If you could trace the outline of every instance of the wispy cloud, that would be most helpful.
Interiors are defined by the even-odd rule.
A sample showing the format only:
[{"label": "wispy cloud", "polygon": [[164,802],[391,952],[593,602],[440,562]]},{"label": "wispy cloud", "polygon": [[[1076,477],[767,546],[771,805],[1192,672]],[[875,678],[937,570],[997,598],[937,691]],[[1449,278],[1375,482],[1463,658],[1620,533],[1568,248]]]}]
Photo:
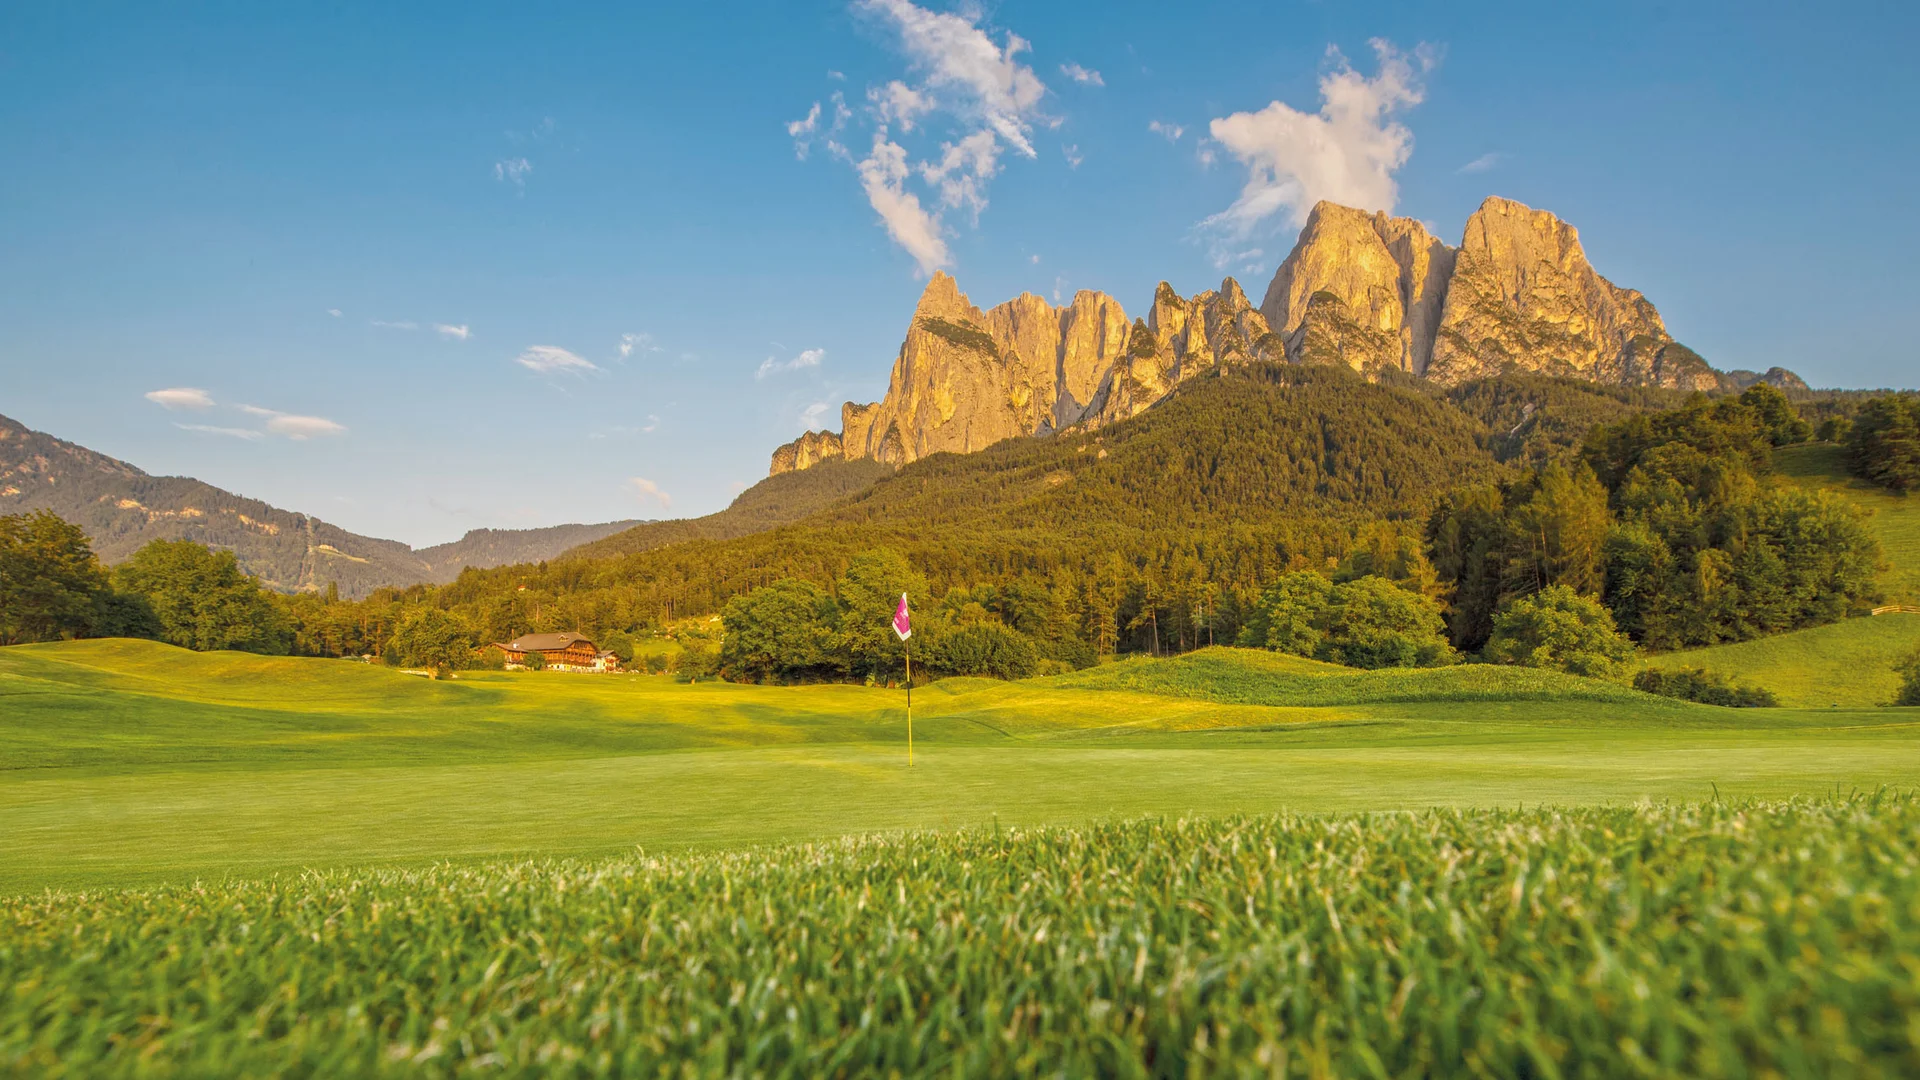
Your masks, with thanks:
[{"label": "wispy cloud", "polygon": [[823,139],[829,151],[837,156],[845,156],[845,149],[838,141],[838,136],[852,116],[852,110],[847,106],[842,92],[836,90],[827,98],[831,108],[831,116],[823,116],[821,103],[817,101],[812,104],[807,114],[800,119],[788,122],[785,126],[788,135],[793,139],[795,155],[798,160],[806,160],[815,141]]},{"label": "wispy cloud", "polygon": [[628,358],[636,351],[642,354],[662,352],[661,348],[655,343],[651,335],[646,333],[624,333],[618,346],[618,354],[623,359]]},{"label": "wispy cloud", "polygon": [[264,437],[264,433],[258,430],[197,424],[175,423],[176,427],[190,432],[237,438],[250,441],[258,440]]},{"label": "wispy cloud", "polygon": [[1184,134],[1186,129],[1181,125],[1156,121],[1148,123],[1148,130],[1165,138],[1170,142],[1177,142]]},{"label": "wispy cloud", "polygon": [[1068,62],[1060,65],[1060,72],[1073,81],[1083,85],[1104,86],[1104,81],[1099,71],[1086,68],[1076,62]]},{"label": "wispy cloud", "polygon": [[822,421],[831,410],[832,406],[826,402],[816,402],[803,409],[799,417],[799,422],[803,430],[811,431],[819,427]]},{"label": "wispy cloud", "polygon": [[1489,152],[1461,166],[1456,170],[1456,174],[1474,174],[1487,172],[1500,163],[1506,155],[1500,152]]},{"label": "wispy cloud", "polygon": [[340,308],[331,308],[326,309],[326,313],[333,318],[341,318],[343,314]]},{"label": "wispy cloud", "polygon": [[897,124],[904,131],[911,132],[917,119],[933,109],[934,103],[931,96],[896,79],[890,81],[883,87],[870,87],[867,93],[868,102],[878,120],[884,124]]},{"label": "wispy cloud", "polygon": [[1063,155],[1070,169],[1077,169],[1084,159],[1077,144],[1062,144]]},{"label": "wispy cloud", "polygon": [[370,320],[370,325],[381,328],[409,331],[419,330],[419,323],[409,320],[392,321],[384,320]]},{"label": "wispy cloud", "polygon": [[917,194],[905,188],[910,173],[905,148],[888,140],[883,129],[876,132],[871,153],[856,166],[865,193],[892,239],[913,256],[924,275],[950,263],[938,218],[923,207]]},{"label": "wispy cloud", "polygon": [[238,409],[248,414],[263,418],[265,431],[296,441],[304,441],[313,437],[339,435],[347,430],[342,424],[320,417],[290,414],[253,405],[241,405]]},{"label": "wispy cloud", "polygon": [[1276,100],[1257,112],[1239,112],[1210,121],[1210,136],[1248,168],[1249,178],[1232,206],[1199,222],[1196,231],[1209,238],[1216,266],[1234,258],[1232,251],[1261,230],[1272,217],[1284,213],[1296,227],[1302,225],[1315,202],[1327,200],[1368,210],[1392,211],[1398,193],[1392,174],[1410,158],[1412,134],[1395,116],[1424,99],[1424,78],[1438,63],[1437,53],[1423,44],[1407,56],[1383,39],[1372,40],[1379,71],[1370,79],[1355,71],[1337,49],[1329,47],[1330,70],[1320,79],[1321,106],[1316,113],[1304,113]]},{"label": "wispy cloud", "polygon": [[208,393],[203,389],[179,387],[155,390],[145,393],[144,398],[168,409],[206,409],[216,404]]},{"label": "wispy cloud", "polygon": [[517,191],[524,192],[527,177],[533,169],[532,163],[524,156],[500,160],[494,164],[493,171],[496,181],[513,185]]},{"label": "wispy cloud", "polygon": [[581,373],[600,370],[597,365],[561,347],[544,345],[537,345],[529,347],[516,357],[515,362],[539,374],[567,373]]},{"label": "wispy cloud", "polygon": [[[942,211],[959,208],[974,225],[987,204],[987,182],[998,173],[1002,148],[1030,158],[1036,155],[1031,139],[1036,125],[1058,125],[1040,109],[1047,88],[1020,57],[1030,46],[1016,34],[1006,31],[999,40],[982,27],[979,9],[966,6],[955,12],[934,12],[906,0],[854,0],[853,10],[876,21],[897,44],[909,68],[907,76],[868,87],[863,115],[871,129],[871,150],[857,161],[838,136],[852,115],[836,91],[831,115],[816,101],[802,117],[785,125],[797,156],[804,159],[814,142],[823,138],[832,156],[852,163],[867,198],[889,236],[912,256],[922,276],[950,263]],[[924,127],[925,118],[938,112],[951,120],[952,135],[923,157],[900,138]],[[1098,73],[1076,69],[1097,81]],[[916,178],[925,191],[914,191]]]},{"label": "wispy cloud", "polygon": [[652,480],[640,477],[634,477],[629,479],[628,483],[634,490],[639,499],[643,504],[650,499],[656,501],[664,509],[671,509],[672,503],[670,495],[664,491]]},{"label": "wispy cloud", "polygon": [[432,328],[443,337],[464,341],[469,339],[471,332],[469,326],[465,324],[455,325],[435,323]]},{"label": "wispy cloud", "polygon": [[769,355],[755,373],[756,380],[764,379],[769,375],[819,367],[824,356],[824,349],[815,348],[803,351],[789,360],[779,361]]},{"label": "wispy cloud", "polygon": [[641,433],[651,433],[657,429],[660,423],[660,417],[654,414],[647,414],[646,419],[647,423],[643,425],[639,429]]}]

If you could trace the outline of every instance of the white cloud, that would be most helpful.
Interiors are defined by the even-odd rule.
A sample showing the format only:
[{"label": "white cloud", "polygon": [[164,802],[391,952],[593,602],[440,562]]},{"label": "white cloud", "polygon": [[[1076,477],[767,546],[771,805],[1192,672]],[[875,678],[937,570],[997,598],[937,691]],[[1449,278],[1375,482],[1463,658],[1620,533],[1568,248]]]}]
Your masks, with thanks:
[{"label": "white cloud", "polygon": [[648,414],[646,417],[647,423],[639,428],[641,433],[650,433],[656,430],[660,423],[660,418],[654,414]]},{"label": "white cloud", "polygon": [[1216,264],[1231,256],[1226,250],[1255,235],[1270,218],[1285,211],[1294,226],[1302,225],[1315,202],[1327,200],[1368,210],[1392,211],[1398,193],[1393,174],[1412,153],[1412,133],[1394,118],[1399,111],[1420,103],[1424,95],[1423,78],[1438,60],[1425,44],[1405,56],[1383,39],[1372,40],[1380,70],[1371,80],[1355,71],[1336,49],[1328,49],[1334,66],[1320,79],[1321,106],[1317,114],[1302,113],[1277,100],[1257,112],[1240,112],[1210,121],[1210,136],[1249,169],[1249,177],[1239,197],[1229,208],[1202,221],[1198,229],[1212,238]]},{"label": "white cloud", "polygon": [[1084,159],[1077,144],[1062,144],[1063,155],[1071,169],[1077,169]]},{"label": "white cloud", "polygon": [[1036,253],[1031,255],[1030,256],[1030,263],[1037,266],[1041,261],[1041,256]]},{"label": "white cloud", "polygon": [[824,349],[806,349],[788,361],[778,361],[770,355],[757,370],[755,376],[756,380],[764,379],[770,374],[776,374],[819,367],[824,355]]},{"label": "white cloud", "polygon": [[197,424],[176,423],[176,427],[188,431],[237,438],[250,441],[262,439],[265,435],[257,430]]},{"label": "white cloud", "polygon": [[454,325],[435,323],[432,328],[438,333],[447,338],[464,341],[470,338],[470,328],[467,324]]},{"label": "white cloud", "polygon": [[418,323],[409,320],[399,321],[371,320],[370,325],[382,328],[395,329],[407,331],[413,331],[419,329]]},{"label": "white cloud", "polygon": [[526,178],[534,168],[526,157],[514,157],[496,162],[493,169],[496,181],[513,184],[516,189],[524,191]]},{"label": "white cloud", "polygon": [[1199,138],[1196,142],[1196,159],[1203,168],[1209,169],[1215,164],[1217,159],[1214,145],[1209,139]]},{"label": "white cloud", "polygon": [[896,123],[905,131],[911,132],[917,119],[932,109],[934,104],[930,96],[910,87],[900,80],[892,80],[883,87],[869,87],[867,98],[879,122],[883,124]]},{"label": "white cloud", "polygon": [[216,404],[206,390],[185,387],[163,389],[147,392],[143,397],[168,409],[190,408],[195,409],[205,409]]},{"label": "white cloud", "polygon": [[799,421],[803,430],[815,430],[831,410],[832,406],[826,402],[815,402],[804,409],[800,414]]},{"label": "white cloud", "polygon": [[580,373],[600,370],[595,364],[563,348],[544,345],[535,345],[529,347],[516,357],[515,362],[539,374],[565,373]]},{"label": "white cloud", "polygon": [[643,503],[650,499],[657,501],[663,509],[670,509],[672,504],[670,495],[659,488],[655,482],[649,479],[638,477],[629,478],[628,484],[634,489],[639,500]]},{"label": "white cloud", "polygon": [[334,318],[341,318],[343,313],[339,308],[330,308],[326,310],[328,315]]},{"label": "white cloud", "polygon": [[821,104],[817,101],[812,104],[805,118],[788,122],[785,126],[789,136],[795,140],[795,154],[797,159],[805,161],[811,142],[811,136],[818,130],[821,113]]},{"label": "white cloud", "polygon": [[623,333],[618,348],[619,356],[624,359],[629,357],[636,351],[644,354],[661,352],[661,348],[655,343],[651,335],[646,333]]},{"label": "white cloud", "polygon": [[1456,174],[1474,174],[1486,172],[1495,167],[1506,155],[1500,152],[1489,152],[1463,165],[1456,170]]},{"label": "white cloud", "polygon": [[904,148],[888,140],[884,129],[875,133],[873,148],[869,156],[858,164],[857,170],[870,203],[880,217],[890,236],[914,258],[924,275],[948,264],[949,257],[938,219],[923,208],[917,195],[904,187],[909,174]]},{"label": "white cloud", "polygon": [[827,77],[832,80],[839,81],[843,81],[847,78],[843,72],[832,69],[827,70]]},{"label": "white cloud", "polygon": [[925,74],[925,88],[951,101],[951,109],[964,116],[976,119],[1025,156],[1035,157],[1029,138],[1032,119],[1041,118],[1037,108],[1047,89],[1031,69],[1015,59],[1029,44],[1009,31],[1004,49],[970,19],[960,14],[928,11],[906,0],[856,0],[855,8],[881,16],[896,29],[912,66]]},{"label": "white cloud", "polygon": [[[875,19],[895,36],[911,70],[907,79],[891,79],[866,90],[865,123],[872,128],[872,150],[857,161],[838,137],[853,115],[836,92],[832,122],[817,102],[804,117],[787,125],[797,156],[804,158],[813,140],[823,139],[830,154],[853,165],[870,203],[891,238],[914,258],[922,275],[949,264],[942,211],[960,207],[974,225],[987,204],[986,182],[998,172],[1000,151],[1007,147],[1028,158],[1037,156],[1031,139],[1035,125],[1057,126],[1058,121],[1040,110],[1047,88],[1020,57],[1029,43],[1008,31],[1001,44],[978,24],[979,12],[968,6],[955,13],[930,11],[907,0],[854,0],[854,9]],[[953,135],[924,159],[898,139],[926,126],[925,119],[936,112],[951,118]],[[914,191],[916,176],[927,192]],[[1068,157],[1077,164],[1077,148]]]},{"label": "white cloud", "polygon": [[924,162],[918,167],[922,177],[940,192],[940,205],[944,208],[965,207],[974,223],[986,207],[985,184],[997,171],[998,146],[992,131],[980,130],[955,143],[943,143],[940,160]]},{"label": "white cloud", "polygon": [[1185,134],[1185,129],[1182,125],[1161,122],[1156,120],[1149,123],[1148,130],[1153,133],[1161,135],[1170,142],[1176,142]]},{"label": "white cloud", "polygon": [[844,150],[836,138],[852,115],[841,92],[836,90],[829,98],[832,109],[832,118],[824,123],[821,103],[814,101],[805,117],[787,123],[785,127],[788,134],[794,141],[795,157],[805,161],[816,138],[823,138],[830,152],[843,156]]},{"label": "white cloud", "polygon": [[264,427],[267,433],[280,435],[295,441],[303,441],[311,437],[343,434],[347,429],[342,425],[324,418],[290,414],[251,405],[241,405],[239,410],[265,419]]},{"label": "white cloud", "polygon": [[1083,85],[1104,86],[1104,81],[1099,71],[1086,68],[1075,62],[1070,62],[1060,65],[1060,72],[1073,81]]}]

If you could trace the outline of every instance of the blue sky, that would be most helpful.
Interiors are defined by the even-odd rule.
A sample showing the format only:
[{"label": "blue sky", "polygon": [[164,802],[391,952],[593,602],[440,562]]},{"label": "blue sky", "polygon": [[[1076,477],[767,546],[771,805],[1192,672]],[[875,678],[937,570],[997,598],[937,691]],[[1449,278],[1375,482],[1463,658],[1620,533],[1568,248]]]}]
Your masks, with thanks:
[{"label": "blue sky", "polygon": [[1723,368],[1789,366],[1820,386],[1916,385],[1911,327],[1920,233],[1911,197],[1920,163],[1912,4],[1001,4],[860,2],[593,7],[463,5],[8,5],[0,14],[0,413],[163,474],[186,474],[366,533],[427,545],[470,529],[707,513],[765,474],[768,454],[813,416],[834,427],[840,401],[878,397],[928,267],[945,265],[983,308],[1017,293],[1103,289],[1140,312],[1161,278],[1192,294],[1233,273],[1257,299],[1292,241],[1303,202],[1320,193],[1427,219],[1450,242],[1488,193],[1551,209],[1576,225],[1600,272],[1653,298],[1674,334]]}]

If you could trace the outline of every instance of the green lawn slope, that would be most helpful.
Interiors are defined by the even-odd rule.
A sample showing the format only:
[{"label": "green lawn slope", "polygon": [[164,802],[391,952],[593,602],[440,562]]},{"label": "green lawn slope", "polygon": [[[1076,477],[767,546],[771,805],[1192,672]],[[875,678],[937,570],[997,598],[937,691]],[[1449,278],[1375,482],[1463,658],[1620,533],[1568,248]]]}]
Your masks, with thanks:
[{"label": "green lawn slope", "polygon": [[[1771,689],[1784,705],[1804,708],[1881,706],[1891,700],[1900,682],[1892,667],[1898,659],[1920,647],[1920,614],[1890,614],[1838,623],[1769,638],[1648,657],[1642,665],[1671,669],[1701,667],[1737,682]],[[1776,471],[1791,482],[1838,492],[1865,511],[1869,527],[1880,542],[1886,565],[1879,580],[1884,604],[1920,605],[1920,499],[1900,496],[1848,476],[1840,446],[1816,443],[1782,448],[1775,456]]]},{"label": "green lawn slope", "polygon": [[1729,710],[1654,699],[1608,683],[1492,667],[1365,673],[1249,650],[1214,649],[1170,660],[1140,659],[1023,683],[952,679],[914,692],[915,766],[907,768],[905,694],[860,686],[771,687],[548,673],[478,673],[443,683],[345,661],[193,653],[143,641],[89,641],[0,649],[0,892],[247,875],[311,867],[465,861],[511,855],[601,855],[625,850],[721,847],[903,829],[1080,822],[1130,816],[1628,802],[1738,794],[1767,797],[1914,783],[1920,776],[1920,710]]},{"label": "green lawn slope", "polygon": [[1784,706],[1803,708],[1884,706],[1893,698],[1900,681],[1893,668],[1896,661],[1920,648],[1920,614],[1889,614],[1884,616],[1855,618],[1835,624],[1752,641],[1647,657],[1642,665],[1667,669],[1702,668],[1741,684],[1761,686],[1773,692]]},{"label": "green lawn slope", "polygon": [[1779,474],[1798,484],[1838,491],[1868,514],[1868,526],[1879,540],[1888,565],[1879,582],[1887,604],[1920,605],[1920,498],[1900,495],[1849,476],[1845,469],[1843,448],[1833,444],[1815,443],[1783,448],[1776,453],[1775,466]]}]

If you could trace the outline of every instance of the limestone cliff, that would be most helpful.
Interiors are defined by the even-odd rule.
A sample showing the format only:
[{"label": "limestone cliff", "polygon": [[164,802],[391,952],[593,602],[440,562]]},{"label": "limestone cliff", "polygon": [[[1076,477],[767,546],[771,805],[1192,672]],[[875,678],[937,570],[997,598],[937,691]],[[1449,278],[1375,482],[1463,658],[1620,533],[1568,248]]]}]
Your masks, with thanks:
[{"label": "limestone cliff", "polygon": [[1717,389],[1720,377],[1690,350],[1677,351],[1656,309],[1641,293],[1613,285],[1592,269],[1574,227],[1552,215],[1502,198],[1488,198],[1469,219],[1449,284],[1427,376],[1450,384],[1516,369],[1615,384],[1654,384],[1689,389]]},{"label": "limestone cliff", "polygon": [[1013,436],[1050,432],[1082,420],[1126,345],[1127,320],[1119,303],[1101,292],[1080,291],[1066,307],[1055,307],[1040,297],[1027,293],[985,312],[974,306],[948,274],[936,272],[919,301],[894,364],[887,393],[879,403],[843,405],[841,434],[811,433],[774,452],[772,473],[806,467],[826,457],[870,458],[898,466],[941,451],[971,452]]},{"label": "limestone cliff", "polygon": [[1106,294],[1084,290],[1060,308],[1028,293],[984,312],[973,306],[951,277],[941,272],[930,281],[917,306],[893,368],[887,394],[878,404],[842,406],[842,432],[812,432],[774,451],[771,473],[803,469],[831,457],[870,458],[897,466],[940,451],[971,452],[1010,437],[1041,434],[1083,424],[1096,425],[1131,416],[1157,402],[1178,383],[1219,365],[1284,359],[1284,346],[1231,277],[1220,288],[1185,300],[1162,282],[1147,320],[1130,327],[1122,305]]},{"label": "limestone cliff", "polygon": [[1654,306],[1641,293],[1609,283],[1588,262],[1576,230],[1550,213],[1491,197],[1469,219],[1459,248],[1436,239],[1419,220],[1318,203],[1256,310],[1231,277],[1219,289],[1184,298],[1161,282],[1146,317],[1130,323],[1120,304],[1105,293],[1082,291],[1064,308],[1027,293],[982,313],[944,272],[933,275],[914,313],[881,402],[843,407],[841,433],[812,432],[774,452],[771,472],[782,473],[841,456],[900,465],[940,451],[972,452],[1004,439],[1116,422],[1149,408],[1187,379],[1228,365],[1257,362],[1345,364],[1371,376],[1392,369],[1449,384],[1510,372],[1540,373],[1619,385],[1652,385],[1693,390],[1737,389],[1753,381],[1804,387],[1790,371],[1721,373],[1669,334]]},{"label": "limestone cliff", "polygon": [[1184,300],[1166,281],[1157,286],[1148,318],[1130,330],[1126,352],[1112,372],[1104,391],[1084,422],[1097,425],[1131,417],[1160,400],[1178,384],[1214,368],[1263,361],[1284,361],[1284,344],[1249,301],[1236,280],[1227,277],[1218,291],[1208,290]]},{"label": "limestone cliff", "polygon": [[[1332,342],[1340,342],[1340,359],[1360,371],[1393,368],[1420,374],[1426,366],[1456,250],[1435,238],[1416,220],[1367,212],[1322,201],[1314,207],[1296,245],[1274,276],[1260,310],[1269,324],[1290,342],[1288,357],[1294,361],[1327,362],[1330,356],[1318,350]],[[1312,346],[1315,355],[1303,358],[1297,350]]]}]

